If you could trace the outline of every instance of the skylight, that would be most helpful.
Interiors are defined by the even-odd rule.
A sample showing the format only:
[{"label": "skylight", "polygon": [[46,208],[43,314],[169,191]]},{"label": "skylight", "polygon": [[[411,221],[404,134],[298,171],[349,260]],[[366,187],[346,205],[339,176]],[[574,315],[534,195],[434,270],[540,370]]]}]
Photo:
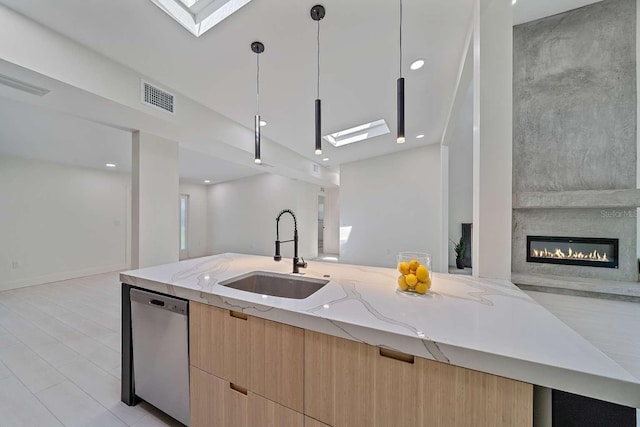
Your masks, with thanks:
[{"label": "skylight", "polygon": [[150,0],[156,5],[194,35],[198,37],[234,13],[252,0]]},{"label": "skylight", "polygon": [[336,147],[338,147],[369,139],[389,133],[390,131],[384,119],[380,119],[373,122],[368,123],[334,133],[324,136],[324,139]]}]

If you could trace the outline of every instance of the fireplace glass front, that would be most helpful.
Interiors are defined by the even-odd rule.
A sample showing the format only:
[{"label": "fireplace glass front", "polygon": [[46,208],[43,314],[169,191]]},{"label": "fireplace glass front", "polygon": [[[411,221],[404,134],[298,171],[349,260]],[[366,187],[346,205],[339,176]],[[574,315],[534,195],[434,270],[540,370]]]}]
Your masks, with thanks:
[{"label": "fireplace glass front", "polygon": [[611,268],[618,268],[618,239],[600,238],[559,237],[551,236],[527,236],[527,262],[573,265],[594,267]]}]

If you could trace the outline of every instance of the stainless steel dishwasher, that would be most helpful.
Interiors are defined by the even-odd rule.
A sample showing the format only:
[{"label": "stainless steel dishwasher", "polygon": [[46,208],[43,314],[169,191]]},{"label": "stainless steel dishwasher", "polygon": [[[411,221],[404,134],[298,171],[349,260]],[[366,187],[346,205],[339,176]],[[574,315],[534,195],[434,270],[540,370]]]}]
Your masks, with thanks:
[{"label": "stainless steel dishwasher", "polygon": [[188,302],[183,300],[136,289],[132,289],[130,293],[132,326],[133,364],[135,391],[136,395],[187,426],[190,424],[189,393],[188,317]]}]

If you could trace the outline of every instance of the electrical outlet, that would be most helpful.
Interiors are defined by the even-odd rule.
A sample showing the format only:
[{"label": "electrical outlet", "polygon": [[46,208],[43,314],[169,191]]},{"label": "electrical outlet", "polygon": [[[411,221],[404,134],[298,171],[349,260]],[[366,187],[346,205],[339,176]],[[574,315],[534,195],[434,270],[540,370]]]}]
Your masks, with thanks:
[{"label": "electrical outlet", "polygon": [[15,269],[19,269],[21,266],[21,262],[19,261],[12,261],[12,268]]}]

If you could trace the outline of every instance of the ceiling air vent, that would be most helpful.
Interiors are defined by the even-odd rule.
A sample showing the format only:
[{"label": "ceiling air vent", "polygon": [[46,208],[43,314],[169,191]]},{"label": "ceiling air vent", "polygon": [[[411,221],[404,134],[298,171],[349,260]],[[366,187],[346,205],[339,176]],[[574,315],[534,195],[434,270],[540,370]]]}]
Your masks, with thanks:
[{"label": "ceiling air vent", "polygon": [[141,80],[141,101],[145,104],[173,114],[175,113],[174,108],[174,95],[153,85],[146,81]]}]

